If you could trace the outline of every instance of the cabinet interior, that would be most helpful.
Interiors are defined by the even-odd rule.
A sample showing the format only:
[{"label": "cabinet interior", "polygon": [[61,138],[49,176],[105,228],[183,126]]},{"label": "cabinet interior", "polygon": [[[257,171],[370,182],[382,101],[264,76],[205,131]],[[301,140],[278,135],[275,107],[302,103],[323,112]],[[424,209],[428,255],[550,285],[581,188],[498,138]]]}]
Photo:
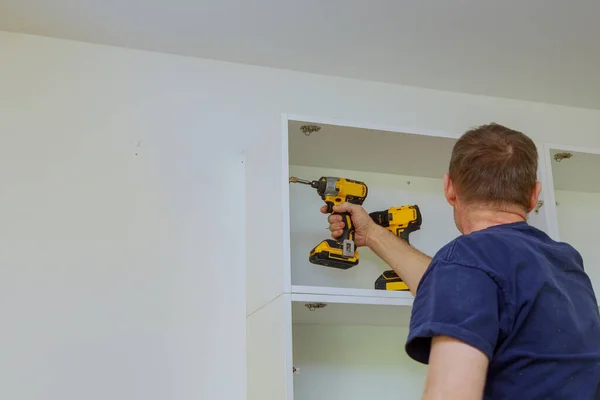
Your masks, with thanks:
[{"label": "cabinet interior", "polygon": [[[384,210],[390,207],[411,204],[419,206],[422,216],[421,230],[411,233],[410,241],[416,248],[431,256],[446,243],[459,235],[454,223],[452,212],[443,195],[443,177],[447,169],[450,155],[455,139],[433,136],[321,124],[318,131],[307,134],[301,128],[315,124],[299,121],[290,121],[288,128],[289,175],[313,181],[322,176],[334,176],[363,181],[368,186],[368,194],[363,206],[368,212]],[[368,248],[359,248],[360,261],[357,266],[344,270],[311,264],[308,259],[309,251],[321,241],[330,237],[326,215],[322,214],[319,209],[325,204],[312,187],[304,185],[289,184],[290,207],[291,285],[374,290],[374,282],[381,273],[389,268]]]},{"label": "cabinet interior", "polygon": [[[362,305],[348,305],[328,304],[325,308],[312,311],[307,310],[304,303],[294,302],[292,312],[294,321],[292,330],[293,340],[293,364],[296,370],[293,376],[294,400],[327,400],[331,399],[360,400],[368,398],[375,398],[383,400],[408,399],[420,400],[426,377],[426,366],[416,363],[407,356],[404,350],[404,342],[408,332],[408,318],[402,318],[399,313],[410,312],[410,307]],[[371,318],[347,318],[334,316],[354,312],[361,314],[371,314]]]},{"label": "cabinet interior", "polygon": [[600,236],[600,154],[573,151],[562,148],[551,148],[549,151],[558,227],[560,240],[568,243],[575,247],[582,255],[584,262],[584,267],[591,279],[597,298],[600,294],[600,253],[598,249],[597,240]]}]

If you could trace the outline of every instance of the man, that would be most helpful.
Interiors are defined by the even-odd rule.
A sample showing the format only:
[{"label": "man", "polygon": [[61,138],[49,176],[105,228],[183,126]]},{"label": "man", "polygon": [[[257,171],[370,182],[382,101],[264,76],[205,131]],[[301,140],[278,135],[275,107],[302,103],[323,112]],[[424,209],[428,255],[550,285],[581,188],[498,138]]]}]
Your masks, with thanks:
[{"label": "man", "polygon": [[[600,399],[600,321],[596,298],[579,253],[570,245],[553,241],[543,232],[527,224],[526,216],[536,205],[541,188],[537,178],[537,148],[526,135],[497,124],[489,124],[466,132],[454,146],[448,172],[444,178],[444,195],[453,208],[456,226],[462,234],[438,251],[433,258],[426,256],[372,221],[362,207],[346,203],[335,208],[333,212],[349,212],[356,229],[356,245],[369,247],[402,278],[415,296],[409,333],[405,348],[410,357],[429,366],[423,399],[473,400],[477,399],[544,400],[556,399],[583,400]],[[339,215],[331,214],[328,218],[333,238],[340,235],[343,224]]]}]

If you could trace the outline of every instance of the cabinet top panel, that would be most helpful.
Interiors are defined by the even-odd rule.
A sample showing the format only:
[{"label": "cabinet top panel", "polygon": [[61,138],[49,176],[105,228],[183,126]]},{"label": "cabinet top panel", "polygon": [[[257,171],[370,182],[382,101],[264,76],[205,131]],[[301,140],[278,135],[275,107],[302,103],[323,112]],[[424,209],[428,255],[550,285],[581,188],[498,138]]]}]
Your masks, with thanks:
[{"label": "cabinet top panel", "polygon": [[551,148],[550,151],[550,158],[554,188],[556,190],[574,191],[581,192],[600,193],[600,154],[582,152]]},{"label": "cabinet top panel", "polygon": [[[363,171],[417,176],[421,177],[442,178],[448,167],[452,149],[457,139],[429,135],[386,131],[297,121],[289,121],[288,129],[289,163],[293,165],[311,166],[325,168],[359,170]],[[308,133],[305,127],[315,125],[320,129]]]},{"label": "cabinet top panel", "polygon": [[379,304],[361,304],[325,302],[322,303],[322,308],[312,309],[312,302],[308,300],[294,300],[292,304],[292,319],[294,324],[338,325],[351,326],[361,325],[374,326],[393,326],[408,327],[410,322],[412,307],[408,306],[387,305]]}]

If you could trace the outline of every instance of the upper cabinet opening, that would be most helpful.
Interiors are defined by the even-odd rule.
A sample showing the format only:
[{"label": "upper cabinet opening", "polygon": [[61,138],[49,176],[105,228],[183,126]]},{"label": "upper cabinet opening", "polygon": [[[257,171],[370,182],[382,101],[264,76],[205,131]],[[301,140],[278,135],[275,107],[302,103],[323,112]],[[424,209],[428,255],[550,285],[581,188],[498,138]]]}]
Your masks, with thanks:
[{"label": "upper cabinet opening", "polygon": [[[364,182],[368,189],[363,205],[367,212],[384,211],[392,207],[417,206],[422,217],[420,228],[409,236],[410,244],[432,257],[440,248],[459,234],[454,222],[452,210],[443,195],[443,177],[447,171],[452,149],[456,139],[422,133],[397,132],[300,121],[288,121],[288,147],[289,175],[310,181],[325,177],[337,177]],[[319,211],[325,203],[312,186],[289,183],[289,197],[291,285],[370,290],[375,292],[375,281],[389,267],[367,248],[358,248],[359,264],[347,269],[341,269],[310,263],[309,252],[323,240],[331,238],[326,215]]]},{"label": "upper cabinet opening", "polygon": [[547,161],[552,179],[549,183],[554,202],[553,206],[555,210],[553,223],[554,235],[557,239],[568,243],[580,252],[584,263],[584,267],[592,282],[597,296],[600,294],[600,252],[598,252],[597,240],[600,235],[600,151],[578,149],[574,149],[567,146],[547,146]]}]

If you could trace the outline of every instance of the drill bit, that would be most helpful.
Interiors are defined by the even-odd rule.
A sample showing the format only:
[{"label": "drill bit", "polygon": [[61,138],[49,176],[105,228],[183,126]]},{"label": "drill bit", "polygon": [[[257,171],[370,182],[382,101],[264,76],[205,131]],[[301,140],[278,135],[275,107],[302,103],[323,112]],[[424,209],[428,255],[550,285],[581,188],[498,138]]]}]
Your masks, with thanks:
[{"label": "drill bit", "polygon": [[302,179],[295,177],[290,177],[289,180],[290,183],[300,183],[308,185],[312,185],[312,182],[308,180]]}]

